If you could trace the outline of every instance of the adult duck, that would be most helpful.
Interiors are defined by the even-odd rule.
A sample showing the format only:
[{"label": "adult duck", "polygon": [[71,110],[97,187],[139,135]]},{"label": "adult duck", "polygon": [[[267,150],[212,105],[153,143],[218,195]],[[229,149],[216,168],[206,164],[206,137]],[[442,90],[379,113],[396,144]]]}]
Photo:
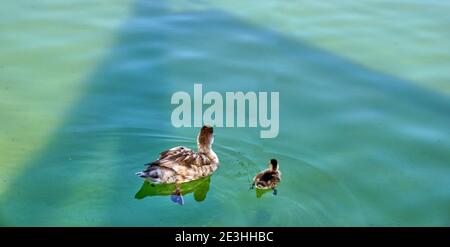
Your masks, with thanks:
[{"label": "adult duck", "polygon": [[[219,160],[215,152],[213,151],[212,146],[214,140],[213,127],[206,125],[201,128],[201,130],[197,137],[197,144],[198,150],[196,152],[186,147],[180,146],[175,147],[160,153],[160,158],[146,165],[147,167],[141,172],[135,174],[151,182],[157,184],[169,184],[174,183],[177,185],[177,189],[174,194],[181,197],[181,192],[178,185],[182,183],[193,181],[209,175],[216,171],[219,165]],[[172,199],[176,202],[181,203]]]}]

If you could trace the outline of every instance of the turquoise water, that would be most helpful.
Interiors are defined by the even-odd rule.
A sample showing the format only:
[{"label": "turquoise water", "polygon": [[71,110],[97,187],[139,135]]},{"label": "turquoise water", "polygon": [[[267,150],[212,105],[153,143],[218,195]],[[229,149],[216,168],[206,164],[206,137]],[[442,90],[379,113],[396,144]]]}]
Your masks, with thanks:
[{"label": "turquoise water", "polygon": [[[243,3],[239,1],[149,1],[113,0],[96,2],[47,0],[43,1],[10,1],[1,5],[0,13],[0,225],[9,226],[419,226],[450,226],[450,72],[450,2],[440,1],[337,1],[322,3],[315,1],[263,1]],[[185,206],[171,203],[168,193],[172,187],[151,187],[133,174],[164,150],[179,145],[195,148],[196,128],[173,128],[170,119],[172,94],[177,91],[192,92],[194,83],[202,83],[205,91],[280,91],[280,133],[276,139],[260,139],[257,128],[216,128],[214,148],[221,161],[220,169],[210,178],[186,185]],[[277,196],[248,190],[250,178],[273,157],[278,158],[283,176]]]}]

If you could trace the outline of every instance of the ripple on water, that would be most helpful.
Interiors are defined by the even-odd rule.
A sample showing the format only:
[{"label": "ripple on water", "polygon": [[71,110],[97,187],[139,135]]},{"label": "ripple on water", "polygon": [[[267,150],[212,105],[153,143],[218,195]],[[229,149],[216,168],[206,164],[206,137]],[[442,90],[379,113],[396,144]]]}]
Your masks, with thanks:
[{"label": "ripple on water", "polygon": [[228,205],[222,209],[228,211],[236,211],[234,217],[241,217],[238,222],[244,225],[337,225],[348,223],[349,212],[352,212],[352,222],[362,225],[362,219],[357,202],[354,197],[344,184],[324,170],[300,159],[291,154],[287,154],[266,152],[268,157],[276,157],[280,162],[280,166],[283,176],[278,189],[279,193],[276,197],[270,193],[266,193],[260,198],[256,197],[255,191],[248,191],[253,176],[258,172],[267,167],[267,158],[262,159],[260,151],[261,147],[247,147],[254,144],[243,141],[239,146],[239,150],[257,150],[256,153],[237,151],[237,148],[221,144],[216,146],[216,152],[221,160],[221,168],[216,174],[215,182],[218,189],[216,197],[209,200],[218,200],[221,204]]}]

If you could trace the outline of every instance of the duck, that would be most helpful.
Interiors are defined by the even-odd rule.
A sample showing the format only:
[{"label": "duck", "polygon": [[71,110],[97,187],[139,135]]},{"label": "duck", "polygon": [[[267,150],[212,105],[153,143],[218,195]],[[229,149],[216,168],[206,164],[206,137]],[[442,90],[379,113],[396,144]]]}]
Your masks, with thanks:
[{"label": "duck", "polygon": [[176,198],[183,196],[179,187],[180,184],[196,180],[210,175],[218,169],[219,165],[219,158],[213,150],[212,145],[214,141],[214,131],[212,126],[208,125],[204,125],[201,129],[197,137],[197,152],[181,145],[161,152],[158,159],[145,165],[146,167],[143,171],[135,173],[136,175],[154,184],[176,184],[176,190],[173,194],[172,199],[175,202],[183,201],[182,198]]},{"label": "duck", "polygon": [[277,195],[277,190],[276,188],[278,184],[281,180],[281,173],[279,169],[279,165],[277,160],[275,159],[271,159],[268,164],[269,168],[260,172],[253,178],[253,182],[250,189],[252,189],[256,186],[257,189],[272,189],[274,195]]}]

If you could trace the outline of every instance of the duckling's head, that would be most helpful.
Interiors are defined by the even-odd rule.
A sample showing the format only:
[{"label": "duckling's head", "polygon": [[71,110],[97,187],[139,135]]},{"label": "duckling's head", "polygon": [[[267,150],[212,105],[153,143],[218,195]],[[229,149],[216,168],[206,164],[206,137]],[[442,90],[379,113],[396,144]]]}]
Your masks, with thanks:
[{"label": "duckling's head", "polygon": [[199,151],[206,151],[212,148],[211,147],[211,146],[214,140],[213,129],[214,128],[209,125],[206,125],[201,128],[201,129],[197,139],[197,143],[198,145]]},{"label": "duckling's head", "polygon": [[269,169],[272,171],[278,171],[278,161],[275,159],[271,159],[269,163]]}]

